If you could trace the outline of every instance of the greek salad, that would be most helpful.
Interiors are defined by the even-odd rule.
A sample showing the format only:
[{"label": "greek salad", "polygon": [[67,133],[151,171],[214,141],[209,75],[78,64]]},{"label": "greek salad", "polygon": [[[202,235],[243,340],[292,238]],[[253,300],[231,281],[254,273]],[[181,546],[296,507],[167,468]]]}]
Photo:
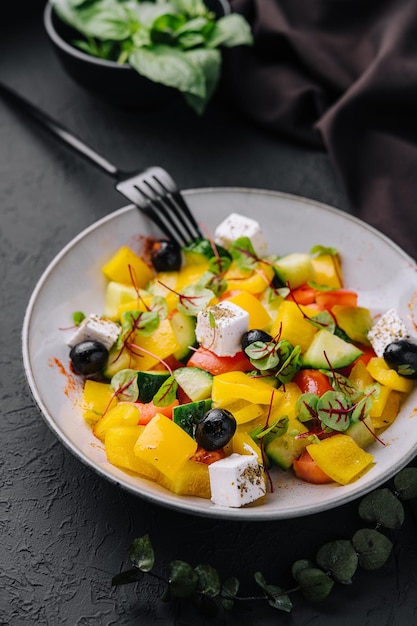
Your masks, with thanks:
[{"label": "greek salad", "polygon": [[403,401],[413,388],[417,377],[417,343],[408,334],[405,322],[393,308],[374,318],[353,289],[343,284],[343,260],[336,249],[315,244],[310,250],[281,255],[269,252],[260,223],[235,212],[218,225],[213,236],[193,242],[181,249],[167,240],[152,240],[142,256],[126,245],[116,250],[102,267],[106,282],[103,312],[74,311],[73,326],[67,339],[71,370],[83,379],[82,415],[104,447],[108,461],[123,470],[144,477],[177,494],[209,498],[218,506],[235,507],[262,503],[285,472],[293,472],[298,479],[314,484],[350,484],[372,468],[375,460],[368,446],[384,444],[381,434],[396,419]]}]

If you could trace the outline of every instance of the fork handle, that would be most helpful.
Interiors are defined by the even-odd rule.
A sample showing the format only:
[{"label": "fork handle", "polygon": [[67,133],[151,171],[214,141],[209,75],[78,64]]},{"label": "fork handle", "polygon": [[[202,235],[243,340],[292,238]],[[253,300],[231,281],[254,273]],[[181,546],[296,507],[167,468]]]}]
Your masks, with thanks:
[{"label": "fork handle", "polygon": [[118,168],[72,133],[61,124],[55,120],[42,110],[34,105],[9,87],[0,82],[0,93],[3,98],[19,110],[28,114],[35,121],[64,143],[91,162],[104,172],[116,179],[121,178],[121,172]]}]

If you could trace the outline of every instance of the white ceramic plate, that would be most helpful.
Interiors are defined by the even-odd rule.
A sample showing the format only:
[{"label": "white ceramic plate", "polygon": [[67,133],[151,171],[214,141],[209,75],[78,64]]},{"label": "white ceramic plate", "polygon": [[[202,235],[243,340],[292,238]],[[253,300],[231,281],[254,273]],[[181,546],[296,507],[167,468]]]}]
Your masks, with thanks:
[{"label": "white ceramic plate", "polygon": [[[417,392],[413,392],[406,401],[397,420],[383,435],[385,446],[375,442],[370,449],[375,458],[375,466],[358,481],[348,486],[327,485],[315,486],[296,480],[289,472],[273,471],[274,492],[269,495],[265,504],[239,509],[221,508],[204,499],[177,496],[144,479],[127,474],[108,463],[102,446],[83,421],[80,409],[81,385],[69,372],[69,360],[66,340],[73,312],[78,310],[101,313],[103,306],[105,281],[100,271],[102,265],[120,245],[127,244],[137,248],[143,235],[159,234],[134,207],[128,206],[113,213],[89,227],[66,246],[45,271],[32,294],[25,317],[23,331],[23,353],[25,370],[32,393],[48,425],[64,445],[77,457],[104,477],[151,501],[186,512],[213,517],[246,520],[262,520],[290,518],[326,510],[343,504],[365,494],[391,477],[417,454]],[[258,190],[219,188],[190,191],[186,193],[188,203],[198,219],[211,230],[229,213],[236,212],[256,218],[261,224],[268,240],[270,252],[281,254],[293,252],[308,252],[314,244],[337,247],[342,255],[345,285],[359,291],[359,304],[378,314],[394,306],[405,319],[411,333],[415,332],[415,316],[417,312],[417,269],[414,261],[387,238],[352,216],[319,203],[290,195]]]}]

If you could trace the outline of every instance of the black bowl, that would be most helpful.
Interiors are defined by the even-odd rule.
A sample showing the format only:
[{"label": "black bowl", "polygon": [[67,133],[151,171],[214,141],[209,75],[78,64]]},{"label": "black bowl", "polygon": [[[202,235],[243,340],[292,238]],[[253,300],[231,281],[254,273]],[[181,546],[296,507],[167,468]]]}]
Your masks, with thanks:
[{"label": "black bowl", "polygon": [[[111,103],[128,107],[145,109],[170,103],[177,99],[181,98],[181,94],[175,89],[156,83],[140,75],[127,64],[121,64],[111,61],[104,60],[85,53],[71,44],[71,41],[80,37],[78,33],[59,19],[54,10],[52,5],[49,1],[44,10],[44,24],[46,32],[63,67],[76,82],[87,90]],[[206,5],[220,17],[231,12],[228,0],[206,0]]]}]

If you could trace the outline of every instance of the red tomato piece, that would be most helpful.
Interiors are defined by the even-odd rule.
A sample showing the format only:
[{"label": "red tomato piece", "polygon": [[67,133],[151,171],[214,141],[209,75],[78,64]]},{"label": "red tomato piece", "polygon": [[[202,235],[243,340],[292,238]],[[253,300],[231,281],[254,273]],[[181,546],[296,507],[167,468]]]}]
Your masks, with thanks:
[{"label": "red tomato piece", "polygon": [[299,370],[292,380],[298,385],[302,393],[312,393],[319,396],[332,389],[332,387],[328,376],[319,370],[309,369]]},{"label": "red tomato piece", "polygon": [[298,459],[293,462],[293,468],[296,476],[303,481],[314,484],[325,484],[333,481],[317,464],[306,449]]},{"label": "red tomato piece", "polygon": [[291,291],[285,299],[294,301],[300,305],[310,305],[314,303],[316,298],[316,294],[319,293],[317,289],[308,285],[307,283],[296,288],[291,290]]},{"label": "red tomato piece", "polygon": [[199,446],[197,450],[191,458],[192,460],[210,465],[212,463],[225,458],[226,455],[223,449],[216,450],[212,451],[208,451],[203,448]]},{"label": "red tomato piece", "polygon": [[172,414],[173,408],[179,404],[179,400],[175,400],[172,404],[164,407],[154,405],[152,401],[147,403],[136,403],[139,409],[140,415],[138,422],[139,425],[145,425],[158,413],[160,413],[171,419],[172,419]]},{"label": "red tomato piece", "polygon": [[249,371],[253,369],[249,360],[243,352],[239,352],[234,356],[219,356],[207,349],[200,346],[196,351],[194,351],[187,364],[187,366],[194,367],[198,367],[207,371],[213,375],[217,375],[232,371]]},{"label": "red tomato piece", "polygon": [[337,305],[348,306],[356,307],[358,298],[357,293],[353,291],[345,289],[336,289],[338,290],[322,291],[317,291],[315,300],[319,307],[330,311],[333,306],[337,304]]}]

